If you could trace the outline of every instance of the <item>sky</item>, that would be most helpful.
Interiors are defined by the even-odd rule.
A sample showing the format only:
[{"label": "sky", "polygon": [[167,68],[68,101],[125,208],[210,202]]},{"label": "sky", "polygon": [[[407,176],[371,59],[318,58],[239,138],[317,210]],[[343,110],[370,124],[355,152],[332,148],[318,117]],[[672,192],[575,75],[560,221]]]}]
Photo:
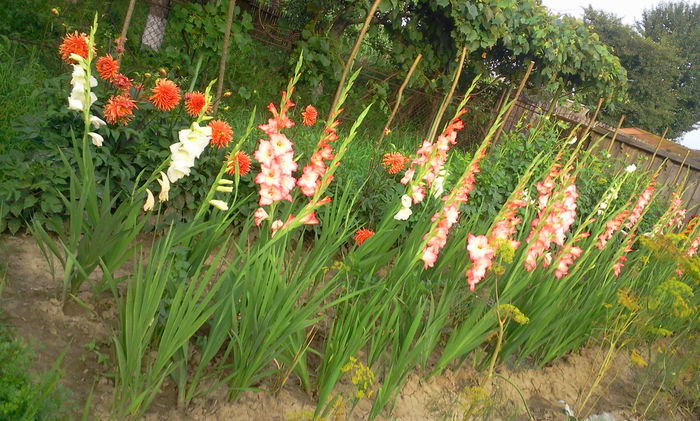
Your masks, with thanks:
[{"label": "sky", "polygon": [[[584,8],[591,4],[596,9],[603,10],[609,13],[613,13],[622,19],[624,23],[632,25],[641,18],[643,11],[663,2],[662,0],[542,0],[543,4],[556,13],[572,15],[578,17],[582,17]],[[687,133],[682,137],[681,144],[692,149],[700,150],[700,122],[698,123],[698,129]]]}]

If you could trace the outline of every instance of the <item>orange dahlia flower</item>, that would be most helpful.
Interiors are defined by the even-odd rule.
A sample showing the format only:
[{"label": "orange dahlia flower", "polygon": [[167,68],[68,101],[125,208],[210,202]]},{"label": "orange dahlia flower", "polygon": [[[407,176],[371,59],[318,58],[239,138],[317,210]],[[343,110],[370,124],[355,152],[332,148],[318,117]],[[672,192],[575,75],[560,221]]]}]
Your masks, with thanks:
[{"label": "orange dahlia flower", "polygon": [[153,95],[149,96],[149,100],[153,103],[155,107],[162,111],[172,110],[179,103],[180,97],[180,91],[175,83],[167,79],[157,79],[155,86],[152,90]]},{"label": "orange dahlia flower", "polygon": [[375,232],[365,228],[360,228],[356,233],[354,237],[357,246],[360,246],[362,243],[375,234]]},{"label": "orange dahlia flower", "polygon": [[[76,62],[69,56],[72,54],[76,54],[86,59],[88,55],[88,39],[86,33],[78,33],[77,31],[73,33],[65,35],[59,48],[59,53],[63,61],[69,64],[75,64]],[[93,56],[95,51],[93,46]]]},{"label": "orange dahlia flower", "polygon": [[96,63],[96,69],[101,78],[105,80],[110,80],[116,76],[119,72],[119,63],[110,55],[106,55],[99,58]]},{"label": "orange dahlia flower", "polygon": [[128,94],[122,94],[110,97],[103,111],[106,121],[111,124],[120,124],[125,125],[130,121],[133,116],[133,109],[137,107],[135,102],[130,98]]},{"label": "orange dahlia flower", "polygon": [[[227,173],[230,175],[235,175],[237,172],[240,177],[246,174],[250,171],[251,164],[251,160],[249,156],[243,151],[238,151],[233,157],[227,167]],[[229,158],[229,155],[227,155],[227,163]]]},{"label": "orange dahlia flower", "polygon": [[120,73],[115,74],[110,81],[114,87],[121,91],[126,91],[130,89],[132,85],[132,80],[126,76]]},{"label": "orange dahlia flower", "polygon": [[185,94],[185,106],[187,113],[194,117],[198,117],[201,111],[206,104],[206,100],[204,94],[198,91],[194,91]]},{"label": "orange dahlia flower", "polygon": [[302,113],[302,123],[307,126],[312,126],[315,124],[318,114],[317,110],[311,105],[308,105]]},{"label": "orange dahlia flower", "polygon": [[212,120],[208,125],[212,130],[211,139],[210,143],[218,147],[219,148],[227,146],[231,140],[233,135],[233,130],[227,122],[220,120]]},{"label": "orange dahlia flower", "polygon": [[408,158],[397,152],[393,152],[384,154],[382,162],[386,169],[389,174],[395,174],[403,170],[404,166],[408,162]]}]

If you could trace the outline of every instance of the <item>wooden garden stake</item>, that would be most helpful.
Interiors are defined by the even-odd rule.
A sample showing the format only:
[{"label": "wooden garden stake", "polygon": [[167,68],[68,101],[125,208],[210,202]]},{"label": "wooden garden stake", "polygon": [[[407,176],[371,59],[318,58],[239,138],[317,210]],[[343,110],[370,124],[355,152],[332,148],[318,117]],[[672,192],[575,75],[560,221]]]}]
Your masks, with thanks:
[{"label": "wooden garden stake", "polygon": [[431,141],[433,140],[437,132],[438,127],[443,116],[451,100],[459,80],[463,68],[467,53],[466,47],[463,47],[461,53],[457,69],[454,76],[453,81],[448,94],[443,101],[433,121],[429,134],[427,138]]},{"label": "wooden garden stake", "polygon": [[228,57],[230,40],[230,36],[234,11],[236,2],[235,0],[229,0],[227,13],[227,17],[224,38],[222,48],[222,52],[219,65],[219,73],[217,83],[216,97],[213,108],[213,115],[217,112],[219,103],[223,92],[223,87],[226,63]]},{"label": "wooden garden stake", "polygon": [[122,27],[121,33],[119,38],[121,43],[122,49],[118,52],[117,61],[119,63],[121,63],[121,59],[123,54],[123,44],[126,40],[126,36],[127,34],[136,0],[130,0]]},{"label": "wooden garden stake", "polygon": [[608,154],[611,150],[615,141],[619,131],[625,119],[625,115],[623,114],[620,119],[617,125],[610,142],[608,146],[607,150]]},{"label": "wooden garden stake", "polygon": [[590,120],[589,123],[584,131],[581,136],[581,141],[583,141],[584,140],[595,123],[596,120],[599,112],[602,106],[602,104],[604,100],[605,99],[601,97],[599,100],[593,116]]},{"label": "wooden garden stake", "polygon": [[684,158],[680,166],[672,184],[673,185],[675,185],[682,171],[684,165],[689,155],[690,151],[690,149],[688,149]]},{"label": "wooden garden stake", "polygon": [[667,127],[664,131],[658,142],[656,147],[647,167],[647,171],[651,169],[653,165],[653,162],[657,154],[660,147],[664,140],[669,128]]},{"label": "wooden garden stake", "polygon": [[525,74],[519,85],[514,97],[513,101],[503,117],[502,124],[498,127],[497,131],[494,136],[493,140],[493,144],[497,143],[502,132],[504,126],[507,122],[509,117],[519,98],[523,90],[531,72],[534,66],[535,62],[531,61]]},{"label": "wooden garden stake", "polygon": [[339,100],[346,80],[354,62],[355,57],[359,50],[361,44],[368,29],[375,12],[382,0],[375,0],[370,8],[362,28],[357,38],[354,46],[344,68],[343,72],[336,91],[333,101],[329,110],[328,119],[329,121]]},{"label": "wooden garden stake", "polygon": [[388,119],[377,142],[376,147],[377,151],[381,147],[384,138],[397,112],[400,105],[404,90],[408,84],[412,75],[418,64],[422,58],[422,54],[418,54],[410,68],[406,76],[397,93],[396,102]]}]

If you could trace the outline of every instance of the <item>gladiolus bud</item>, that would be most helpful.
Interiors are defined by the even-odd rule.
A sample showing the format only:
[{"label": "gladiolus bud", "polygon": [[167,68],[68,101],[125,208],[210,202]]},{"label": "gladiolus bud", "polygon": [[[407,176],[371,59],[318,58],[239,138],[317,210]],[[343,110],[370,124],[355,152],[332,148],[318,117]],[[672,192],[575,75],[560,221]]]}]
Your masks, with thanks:
[{"label": "gladiolus bud", "polygon": [[153,194],[149,189],[146,189],[147,197],[147,198],[143,207],[144,212],[152,211],[154,207],[155,201]]},{"label": "gladiolus bud", "polygon": [[226,211],[229,209],[227,203],[223,201],[219,200],[210,200],[209,203],[212,206],[222,211]]},{"label": "gladiolus bud", "polygon": [[216,186],[216,191],[221,192],[227,193],[231,193],[233,191],[233,187],[227,186],[218,186],[217,188]]}]

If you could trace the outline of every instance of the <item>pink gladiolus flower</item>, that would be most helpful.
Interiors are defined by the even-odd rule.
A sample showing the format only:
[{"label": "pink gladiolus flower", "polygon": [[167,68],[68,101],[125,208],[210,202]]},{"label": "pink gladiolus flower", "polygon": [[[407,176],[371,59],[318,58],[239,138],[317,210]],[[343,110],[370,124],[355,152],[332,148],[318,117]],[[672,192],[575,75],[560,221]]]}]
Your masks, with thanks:
[{"label": "pink gladiolus flower", "polygon": [[688,257],[692,257],[696,255],[699,247],[700,247],[700,235],[698,235],[691,243],[686,253]]},{"label": "pink gladiolus flower", "polygon": [[561,255],[558,261],[557,266],[554,272],[556,278],[559,279],[568,274],[568,269],[571,264],[582,254],[583,250],[577,246],[572,247],[566,252]]},{"label": "pink gladiolus flower", "polygon": [[254,222],[256,226],[259,226],[262,222],[263,221],[269,218],[269,216],[267,212],[261,207],[255,211],[253,215],[254,217]]},{"label": "pink gladiolus flower", "polygon": [[655,179],[657,175],[655,175],[640,196],[637,201],[637,202],[632,210],[625,226],[628,229],[632,228],[637,222],[640,219],[644,209],[650,201],[655,188],[656,183]]},{"label": "pink gladiolus flower", "polygon": [[613,235],[620,227],[631,211],[627,210],[623,210],[614,217],[609,220],[606,224],[606,231],[602,234],[598,236],[598,240],[596,245],[598,249],[602,250]]},{"label": "pink gladiolus flower", "polygon": [[[319,142],[316,150],[311,157],[309,163],[302,169],[302,175],[297,182],[303,194],[310,197],[316,194],[316,193],[321,186],[321,182],[327,170],[326,161],[332,161],[334,158],[333,151],[329,143],[338,139],[336,129],[339,124],[339,120],[335,120],[330,124],[328,124],[324,130],[324,136]],[[328,179],[325,183],[328,183],[332,180]]]},{"label": "pink gladiolus flower", "polygon": [[[621,272],[622,267],[624,267],[624,262],[628,260],[627,258],[623,253],[618,259],[617,263],[613,266],[613,270],[615,277],[618,277]],[[632,247],[633,241],[635,237],[635,233],[630,233],[626,241],[625,247],[623,251],[626,254],[632,252]]]},{"label": "pink gladiolus flower", "polygon": [[467,243],[468,241],[467,251],[468,249],[470,259],[472,263],[472,267],[467,272],[467,280],[471,291],[475,290],[475,285],[484,277],[486,272],[492,265],[492,260],[495,255],[495,251],[491,246],[487,237],[483,235],[475,236],[469,232]]},{"label": "pink gladiolus flower", "polygon": [[670,220],[666,223],[666,228],[673,228],[677,229],[681,228],[682,224],[686,217],[687,210],[681,207],[683,203],[681,198],[677,192],[673,192],[673,198],[669,211],[671,216]]}]

